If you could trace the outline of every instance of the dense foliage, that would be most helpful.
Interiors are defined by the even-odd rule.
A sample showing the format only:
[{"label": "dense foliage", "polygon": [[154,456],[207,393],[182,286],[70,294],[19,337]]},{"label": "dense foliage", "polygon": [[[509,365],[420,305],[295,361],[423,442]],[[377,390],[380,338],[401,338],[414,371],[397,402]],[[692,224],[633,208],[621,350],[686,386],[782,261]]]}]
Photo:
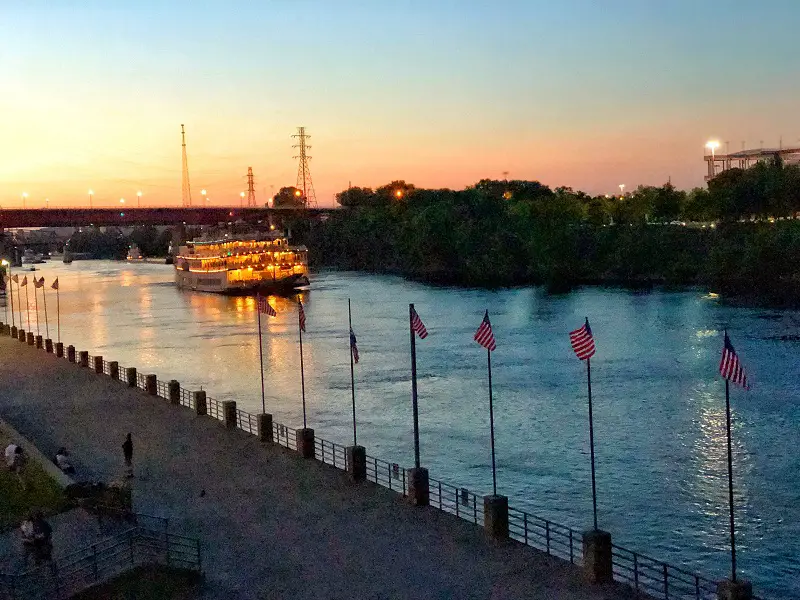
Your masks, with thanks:
[{"label": "dense foliage", "polygon": [[130,246],[134,244],[138,246],[144,256],[166,256],[172,234],[171,229],[165,229],[161,232],[153,226],[141,226],[133,229],[127,237],[120,229],[111,227],[103,229],[96,227],[85,227],[75,231],[66,244],[66,251],[78,253],[91,253],[93,258],[118,259],[125,257]]},{"label": "dense foliage", "polygon": [[800,223],[785,219],[800,211],[800,169],[775,162],[745,170],[731,169],[710,182],[709,188],[683,192],[668,184],[660,187],[642,187],[624,197],[592,196],[566,188],[552,189],[536,181],[482,181],[462,191],[420,189],[399,180],[377,189],[349,188],[336,196],[343,208],[310,232],[311,255],[319,264],[342,268],[395,273],[425,281],[489,287],[532,283],[546,285],[553,290],[564,290],[582,283],[608,283],[643,286],[654,284],[702,284],[727,295],[774,304],[795,304],[800,300]]}]

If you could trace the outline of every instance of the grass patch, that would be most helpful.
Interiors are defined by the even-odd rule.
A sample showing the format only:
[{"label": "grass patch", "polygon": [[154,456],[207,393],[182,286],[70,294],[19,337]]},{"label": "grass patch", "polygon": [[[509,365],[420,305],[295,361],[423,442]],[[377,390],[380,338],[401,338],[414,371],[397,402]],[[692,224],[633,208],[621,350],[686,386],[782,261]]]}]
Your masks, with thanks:
[{"label": "grass patch", "polygon": [[[28,456],[28,460],[23,471],[21,480],[17,474],[10,471],[6,466],[4,458],[0,464],[0,531],[16,526],[32,511],[40,510],[46,515],[54,514],[62,511],[69,507],[69,502],[62,489],[45,471],[40,464]],[[0,435],[0,446],[4,450],[9,443],[7,439]]]},{"label": "grass patch", "polygon": [[162,566],[154,565],[139,567],[107,583],[92,588],[74,596],[72,600],[107,600],[111,599],[120,600],[191,600],[199,597],[201,590],[201,578],[199,574],[193,571],[177,569],[172,569]]}]

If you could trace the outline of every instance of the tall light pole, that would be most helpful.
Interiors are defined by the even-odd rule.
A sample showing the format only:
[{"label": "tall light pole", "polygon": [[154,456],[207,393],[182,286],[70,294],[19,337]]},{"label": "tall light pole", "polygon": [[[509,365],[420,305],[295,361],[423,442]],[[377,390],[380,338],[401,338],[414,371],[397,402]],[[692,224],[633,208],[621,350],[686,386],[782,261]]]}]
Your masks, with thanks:
[{"label": "tall light pole", "polygon": [[125,203],[125,199],[123,198],[122,197],[119,201],[121,206],[124,206]]},{"label": "tall light pole", "polygon": [[624,190],[626,186],[626,184],[619,184],[620,191],[621,193],[621,197],[624,197]]},{"label": "tall light pole", "polygon": [[207,192],[204,188],[203,190],[202,188],[201,193],[202,198],[201,207],[205,207],[206,205],[206,200]]},{"label": "tall light pole", "polygon": [[143,192],[139,191],[137,193],[137,208],[141,208],[141,201],[142,193]]},{"label": "tall light pole", "polygon": [[21,196],[22,196],[22,208],[25,209],[26,207],[26,201],[28,197],[28,193],[27,192],[23,192]]},{"label": "tall light pole", "polygon": [[240,208],[244,207],[243,206],[245,196],[245,192],[243,190],[240,194]]},{"label": "tall light pole", "polygon": [[90,189],[88,190],[89,200],[89,208],[92,208],[92,200],[94,193],[92,189]]},{"label": "tall light pole", "polygon": [[49,208],[49,198],[46,198],[45,201],[45,207],[46,209]]},{"label": "tall light pole", "polygon": [[710,149],[712,157],[711,165],[710,174],[713,178],[716,174],[715,161],[715,150],[720,147],[720,143],[716,140],[712,140],[706,143],[706,148]]}]

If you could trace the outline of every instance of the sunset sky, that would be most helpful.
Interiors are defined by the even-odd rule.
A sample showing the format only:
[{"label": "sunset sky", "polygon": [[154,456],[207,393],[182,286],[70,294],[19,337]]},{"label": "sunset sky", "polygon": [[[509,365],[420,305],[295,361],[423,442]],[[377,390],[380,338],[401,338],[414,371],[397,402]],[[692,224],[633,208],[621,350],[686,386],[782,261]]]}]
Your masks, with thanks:
[{"label": "sunset sky", "polygon": [[303,124],[311,135],[311,168],[319,205],[332,205],[334,193],[349,185],[377,186],[401,178],[420,186],[464,188],[482,178],[537,179],[552,186],[566,185],[599,194],[627,185],[673,183],[684,189],[704,184],[704,142],[713,137],[737,151],[745,139],[750,146],[800,145],[800,78],[797,67],[800,0],[702,2],[698,0],[327,0],[202,1],[0,0],[0,206],[19,206],[26,191],[28,206],[86,205],[92,187],[96,205],[133,201],[141,188],[145,205],[180,205],[181,197],[180,123],[185,123],[194,204],[200,204],[200,190],[206,187],[211,204],[238,204],[248,166],[253,166],[259,202],[282,186],[295,184],[297,170],[291,135]]}]

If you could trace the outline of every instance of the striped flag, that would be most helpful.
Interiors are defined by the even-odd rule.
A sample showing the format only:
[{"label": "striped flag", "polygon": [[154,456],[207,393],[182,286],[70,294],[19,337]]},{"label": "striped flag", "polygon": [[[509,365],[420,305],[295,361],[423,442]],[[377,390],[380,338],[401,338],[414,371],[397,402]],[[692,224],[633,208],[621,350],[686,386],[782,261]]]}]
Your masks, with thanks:
[{"label": "striped flag", "polygon": [[411,321],[411,325],[412,329],[421,339],[424,339],[429,335],[421,319],[417,313],[415,309],[412,309]]},{"label": "striped flag", "polygon": [[489,351],[494,351],[496,348],[496,344],[488,314],[488,310],[486,310],[484,318],[474,336],[474,340]]},{"label": "striped flag", "polygon": [[59,282],[57,276],[51,285],[51,288],[57,290],[59,289]]},{"label": "striped flag", "polygon": [[[302,332],[306,332],[306,317],[304,309],[302,302],[298,300],[299,307],[298,310],[298,319],[299,327]],[[357,358],[356,361],[357,363]]]},{"label": "striped flag", "polygon": [[350,338],[350,346],[353,359],[355,363],[359,363],[359,352],[357,346],[357,342],[356,337],[351,327],[349,332]]},{"label": "striped flag", "polygon": [[595,354],[595,346],[590,326],[587,317],[584,325],[578,329],[573,331],[569,334],[572,347],[575,353],[580,360],[586,360]]},{"label": "striped flag", "polygon": [[260,312],[274,317],[277,316],[277,312],[275,310],[268,302],[266,298],[258,296],[258,309]]},{"label": "striped flag", "polygon": [[725,331],[723,349],[719,369],[723,378],[732,382],[742,387],[746,390],[750,389],[745,372],[740,363],[738,356],[735,351],[726,332]]}]

